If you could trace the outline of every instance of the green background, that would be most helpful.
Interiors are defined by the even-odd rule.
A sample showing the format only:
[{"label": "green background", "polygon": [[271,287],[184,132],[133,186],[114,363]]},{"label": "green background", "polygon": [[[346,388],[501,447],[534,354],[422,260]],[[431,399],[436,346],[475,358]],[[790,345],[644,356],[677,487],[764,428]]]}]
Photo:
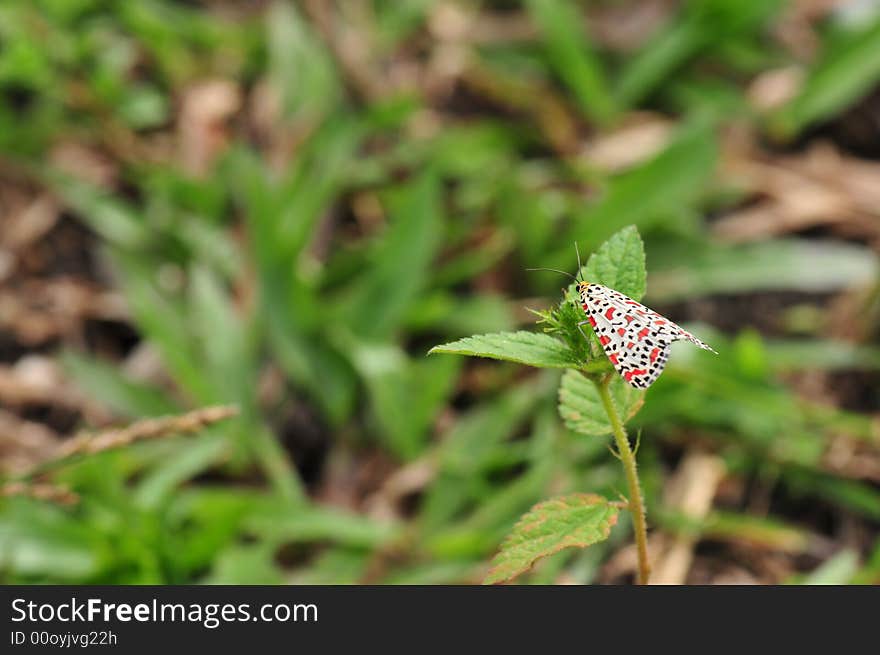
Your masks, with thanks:
[{"label": "green background", "polygon": [[[826,10],[810,2],[647,1],[323,2],[8,0],[0,5],[0,198],[3,217],[0,322],[0,463],[9,479],[44,459],[52,444],[74,435],[216,404],[236,404],[241,415],[193,434],[151,440],[73,461],[45,479],[79,495],[72,505],[18,497],[0,498],[0,580],[9,583],[474,583],[482,580],[503,537],[530,506],[553,495],[584,491],[615,498],[625,486],[606,439],[570,433],[556,411],[560,371],[426,353],[432,346],[477,333],[535,328],[532,313],[558,303],[567,279],[527,267],[575,268],[574,241],[586,256],[622,227],[636,225],[645,242],[648,276],[645,303],[695,332],[721,353],[715,358],[679,345],[633,422],[657,556],[679,540],[694,557],[679,582],[880,582],[880,439],[876,421],[878,369],[877,217],[880,156],[880,14],[852,3]],[[520,582],[629,583],[633,565],[628,521],[620,520],[605,543],[548,557]],[[723,467],[702,517],[687,516],[682,495],[693,460]]]}]

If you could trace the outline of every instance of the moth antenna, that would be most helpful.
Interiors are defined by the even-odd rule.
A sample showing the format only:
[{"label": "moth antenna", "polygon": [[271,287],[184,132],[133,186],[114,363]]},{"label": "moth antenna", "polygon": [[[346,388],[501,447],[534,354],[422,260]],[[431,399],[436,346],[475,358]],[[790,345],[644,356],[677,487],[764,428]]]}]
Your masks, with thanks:
[{"label": "moth antenna", "polygon": [[[574,243],[576,251],[577,261],[578,266],[577,271],[578,278],[581,274],[582,266],[577,242],[575,241]],[[580,282],[576,276],[575,281]]]},{"label": "moth antenna", "polygon": [[576,282],[578,281],[576,277],[565,271],[553,268],[528,268],[524,270],[531,271],[546,271],[559,273],[567,276],[572,279]]}]

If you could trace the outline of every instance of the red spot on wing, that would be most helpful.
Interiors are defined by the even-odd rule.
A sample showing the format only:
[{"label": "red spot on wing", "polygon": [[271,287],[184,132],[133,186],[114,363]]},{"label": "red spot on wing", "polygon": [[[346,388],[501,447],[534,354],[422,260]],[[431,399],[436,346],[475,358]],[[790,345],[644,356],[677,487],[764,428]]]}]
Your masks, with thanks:
[{"label": "red spot on wing", "polygon": [[609,307],[606,311],[605,315],[607,319],[612,320],[614,317],[615,311],[616,311],[614,307]]},{"label": "red spot on wing", "polygon": [[596,322],[593,316],[589,316],[588,319],[592,327],[595,328],[596,326]]},{"label": "red spot on wing", "polygon": [[603,346],[608,344],[610,342],[610,338],[604,335],[599,337],[600,342]]},{"label": "red spot on wing", "polygon": [[632,377],[639,375],[643,375],[647,373],[647,370],[643,369],[633,369],[635,370],[625,372],[624,377],[627,382],[631,381]]},{"label": "red spot on wing", "polygon": [[620,336],[624,336],[626,332],[627,331],[623,328],[618,328],[618,330],[617,331]]},{"label": "red spot on wing", "polygon": [[656,320],[653,322],[658,325],[662,325],[667,323],[667,321],[660,319]]},{"label": "red spot on wing", "polygon": [[588,311],[588,305],[586,303],[582,303],[582,307],[585,312]]},{"label": "red spot on wing", "polygon": [[637,319],[634,316],[627,314],[625,317],[627,321],[628,324]]},{"label": "red spot on wing", "polygon": [[659,348],[655,347],[651,352],[649,357],[651,362],[654,362],[655,360],[658,356],[659,352]]},{"label": "red spot on wing", "polygon": [[611,353],[608,357],[611,362],[616,366],[618,365],[618,357],[617,353]]},{"label": "red spot on wing", "polygon": [[634,342],[630,342],[627,344],[627,348],[630,349],[631,349],[634,347],[635,343]]},{"label": "red spot on wing", "polygon": [[646,327],[644,328],[638,332],[637,336],[640,340],[647,336],[650,330]]}]

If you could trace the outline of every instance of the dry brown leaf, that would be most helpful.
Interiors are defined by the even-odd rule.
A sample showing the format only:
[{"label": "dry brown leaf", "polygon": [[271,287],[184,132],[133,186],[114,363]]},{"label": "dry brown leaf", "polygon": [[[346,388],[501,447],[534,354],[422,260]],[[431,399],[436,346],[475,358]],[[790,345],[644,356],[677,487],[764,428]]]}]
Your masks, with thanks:
[{"label": "dry brown leaf", "polygon": [[[666,505],[676,509],[689,518],[699,520],[705,517],[711,509],[714,497],[719,484],[725,473],[725,467],[722,459],[716,455],[691,450],[683,459],[675,475],[669,482],[666,489]],[[657,554],[649,584],[682,584],[686,581],[694,556],[694,548],[698,539],[692,535],[680,534],[672,538],[668,546]]]},{"label": "dry brown leaf", "polygon": [[178,135],[181,161],[184,169],[195,175],[204,175],[209,171],[215,159],[227,146],[229,138],[225,122],[240,108],[242,97],[238,86],[234,81],[218,79],[200,82],[188,88],[183,95],[178,121]]}]

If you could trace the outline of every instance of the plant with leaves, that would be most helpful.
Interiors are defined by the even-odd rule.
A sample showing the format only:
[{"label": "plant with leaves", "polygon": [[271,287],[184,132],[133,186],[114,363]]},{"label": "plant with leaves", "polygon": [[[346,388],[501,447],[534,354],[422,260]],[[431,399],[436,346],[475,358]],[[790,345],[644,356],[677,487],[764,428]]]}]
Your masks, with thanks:
[{"label": "plant with leaves", "polygon": [[[579,325],[583,318],[576,287],[572,283],[557,308],[537,313],[545,333],[523,331],[478,335],[431,348],[430,353],[460,354],[506,360],[537,367],[565,369],[559,390],[559,412],[568,428],[583,435],[598,437],[612,434],[616,445],[616,453],[623,465],[629,493],[625,502],[613,501],[596,494],[577,493],[540,502],[522,517],[502,545],[484,582],[492,583],[510,580],[526,571],[539,559],[569,547],[585,547],[607,539],[621,508],[630,510],[638,552],[638,582],[644,584],[649,575],[645,510],[635,457],[623,425],[637,413],[643,402],[644,390],[633,388],[616,374],[593,333],[582,331]],[[613,288],[636,300],[644,295],[646,288],[645,256],[642,241],[635,227],[629,226],[616,233],[593,254],[579,273],[581,278]]]}]

